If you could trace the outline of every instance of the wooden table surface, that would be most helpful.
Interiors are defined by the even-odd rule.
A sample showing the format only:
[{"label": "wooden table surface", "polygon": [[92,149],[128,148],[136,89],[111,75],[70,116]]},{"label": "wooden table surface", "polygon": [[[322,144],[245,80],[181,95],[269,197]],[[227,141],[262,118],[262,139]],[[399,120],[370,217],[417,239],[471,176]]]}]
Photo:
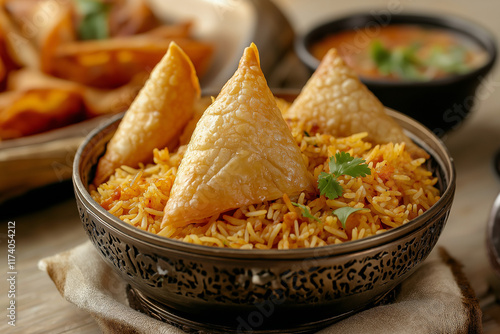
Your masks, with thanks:
[{"label": "wooden table surface", "polygon": [[[80,224],[70,182],[64,182],[0,207],[0,259],[1,282],[0,299],[0,333],[99,333],[98,326],[91,317],[62,298],[46,273],[39,270],[37,264],[40,259],[69,249],[88,240]],[[476,100],[477,107],[467,122],[446,137],[445,141],[456,163],[457,177],[457,186],[455,199],[449,220],[438,244],[446,248],[452,256],[463,264],[463,269],[480,301],[483,312],[484,333],[500,333],[500,308],[494,296],[492,286],[498,285],[500,281],[493,273],[488,261],[485,242],[486,224],[493,202],[500,190],[500,179],[494,172],[492,158],[500,147],[500,73],[497,68],[491,76],[483,80],[479,96]],[[275,0],[289,17],[299,32],[314,22],[318,22],[330,16],[364,8],[368,3],[381,9],[395,3],[401,5],[404,11],[419,10],[447,12],[478,21],[500,36],[500,21],[497,17],[500,10],[500,2],[493,0],[473,2],[468,0],[428,1],[395,0],[387,1],[358,1],[354,4],[343,1],[318,0],[314,2],[302,0]],[[15,269],[16,273],[16,327],[7,325],[6,309],[8,305],[7,264],[7,239],[8,225],[11,221],[16,223]]]}]

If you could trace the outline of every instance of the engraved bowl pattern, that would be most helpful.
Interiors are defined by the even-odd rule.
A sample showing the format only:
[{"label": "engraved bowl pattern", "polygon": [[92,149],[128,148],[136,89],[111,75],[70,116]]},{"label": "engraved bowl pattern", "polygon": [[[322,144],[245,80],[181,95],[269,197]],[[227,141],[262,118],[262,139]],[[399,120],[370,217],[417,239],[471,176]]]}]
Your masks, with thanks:
[{"label": "engraved bowl pattern", "polygon": [[[409,275],[427,256],[435,245],[448,217],[455,191],[455,174],[453,162],[442,142],[423,126],[404,115],[388,110],[418,144],[426,149],[432,157],[427,166],[438,176],[442,197],[430,210],[407,224],[383,234],[353,242],[311,249],[291,250],[234,250],[194,245],[164,238],[142,231],[121,221],[104,210],[90,197],[87,188],[97,161],[121,119],[120,114],[90,134],[80,148],[75,159],[73,179],[80,218],[90,239],[103,258],[131,287],[143,311],[151,316],[171,323],[175,312],[177,319],[189,319],[182,326],[196,328],[195,324],[208,324],[214,327],[249,329],[263,333],[285,328],[294,328],[296,333],[306,329],[319,328],[379,301]],[[200,332],[211,328],[201,327]]]}]

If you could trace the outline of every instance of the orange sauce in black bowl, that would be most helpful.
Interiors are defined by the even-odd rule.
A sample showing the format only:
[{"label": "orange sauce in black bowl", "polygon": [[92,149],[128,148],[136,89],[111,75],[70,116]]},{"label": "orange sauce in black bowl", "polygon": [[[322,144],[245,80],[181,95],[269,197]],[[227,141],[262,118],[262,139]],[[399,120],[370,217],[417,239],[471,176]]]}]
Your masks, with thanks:
[{"label": "orange sauce in black bowl", "polygon": [[413,25],[398,24],[381,27],[372,33],[368,34],[358,30],[347,30],[330,34],[317,41],[310,46],[310,52],[320,61],[330,48],[336,48],[347,64],[354,69],[362,77],[374,79],[409,80],[430,80],[447,76],[466,73],[483,65],[488,60],[488,55],[485,50],[472,40],[449,30]]}]

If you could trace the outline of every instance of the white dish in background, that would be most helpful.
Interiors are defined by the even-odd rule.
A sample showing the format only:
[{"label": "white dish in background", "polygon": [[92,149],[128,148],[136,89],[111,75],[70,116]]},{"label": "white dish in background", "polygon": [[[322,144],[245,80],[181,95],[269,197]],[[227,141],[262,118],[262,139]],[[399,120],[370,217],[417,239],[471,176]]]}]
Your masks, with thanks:
[{"label": "white dish in background", "polygon": [[[167,22],[177,22],[189,19],[193,21],[195,37],[214,43],[215,51],[212,66],[200,81],[203,92],[217,92],[233,74],[237,67],[244,48],[255,42],[260,52],[261,66],[266,77],[270,77],[272,71],[292,45],[294,34],[290,24],[276,6],[269,0],[254,0],[250,1],[232,0],[149,0],[156,15]],[[73,157],[80,143],[91,130],[112,115],[107,115],[36,135],[0,142],[0,203],[23,194],[35,188],[70,179],[72,170]]]}]

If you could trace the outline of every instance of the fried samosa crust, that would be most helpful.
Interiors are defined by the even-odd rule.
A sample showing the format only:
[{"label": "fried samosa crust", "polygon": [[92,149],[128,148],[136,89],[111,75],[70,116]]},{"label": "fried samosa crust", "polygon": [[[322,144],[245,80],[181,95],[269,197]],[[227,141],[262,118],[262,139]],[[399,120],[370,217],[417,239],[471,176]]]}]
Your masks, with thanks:
[{"label": "fried samosa crust", "polygon": [[166,54],[152,72],[150,77],[133,102],[123,118],[116,132],[108,145],[105,153],[98,163],[94,184],[98,185],[105,181],[120,165],[136,166],[141,162],[146,162],[151,160],[153,149],[166,147],[172,141],[178,139],[182,131],[193,115],[195,101],[200,98],[200,86],[193,65],[187,56],[176,43],[172,42]]},{"label": "fried samosa crust", "polygon": [[385,112],[385,108],[382,104],[359,79],[355,71],[346,65],[336,49],[331,49],[324,58],[297,98],[286,112],[286,117],[303,121],[322,133],[326,133],[335,136],[347,136],[362,132],[368,132],[367,140],[377,144],[392,142],[397,143],[404,142],[409,152],[416,158],[423,157],[427,158],[428,154],[414,143],[403,131],[400,125]]},{"label": "fried samosa crust", "polygon": [[284,193],[296,195],[312,186],[312,182],[301,153],[279,109],[260,68],[258,50],[253,44],[245,50],[235,74],[224,86],[216,99],[204,113],[195,129],[177,174],[169,199],[165,208],[162,228],[182,226],[239,207],[282,197]]}]

